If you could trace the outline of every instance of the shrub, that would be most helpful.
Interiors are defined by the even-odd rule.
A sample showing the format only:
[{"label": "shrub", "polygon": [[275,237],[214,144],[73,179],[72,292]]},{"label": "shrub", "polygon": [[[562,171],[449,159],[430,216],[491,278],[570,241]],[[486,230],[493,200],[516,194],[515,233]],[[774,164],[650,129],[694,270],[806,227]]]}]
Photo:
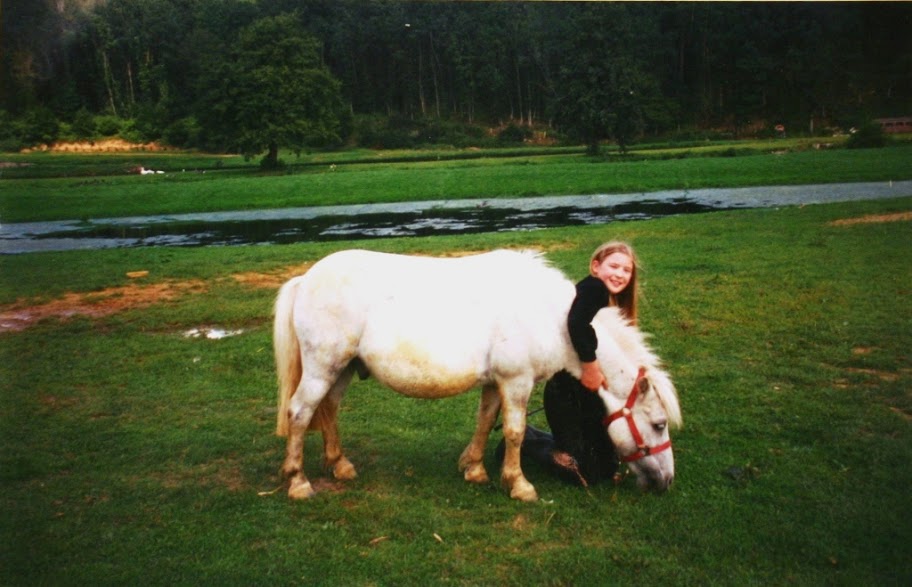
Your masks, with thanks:
[{"label": "shrub", "polygon": [[28,111],[20,122],[19,129],[19,138],[25,145],[50,144],[56,141],[60,130],[60,124],[53,112],[47,108],[40,107]]},{"label": "shrub", "polygon": [[136,143],[143,143],[149,141],[144,132],[138,127],[136,119],[122,119],[120,130],[118,134],[120,138],[127,142]]},{"label": "shrub", "polygon": [[20,150],[23,146],[16,130],[16,123],[11,115],[7,111],[0,109],[0,152],[15,152]]},{"label": "shrub", "polygon": [[120,132],[123,121],[118,117],[110,115],[100,115],[95,117],[94,121],[96,130],[99,136],[104,137],[110,137],[118,135]]},{"label": "shrub", "polygon": [[426,147],[442,147],[446,146],[460,148],[484,145],[487,140],[485,129],[480,126],[466,122],[435,118],[415,119],[399,116],[388,117],[378,116],[357,116],[354,122],[353,144],[369,148],[398,149]]},{"label": "shrub", "polygon": [[850,135],[846,143],[846,147],[854,149],[857,148],[880,148],[886,146],[887,142],[887,137],[879,123],[870,122],[863,125],[855,132]]},{"label": "shrub", "polygon": [[498,134],[498,142],[505,144],[521,144],[526,140],[531,138],[533,133],[531,129],[527,127],[522,127],[512,123],[511,123]]},{"label": "shrub", "polygon": [[372,148],[390,149],[407,148],[412,146],[413,142],[408,124],[404,119],[368,116],[356,117],[355,126],[355,132],[356,142],[361,146]]},{"label": "shrub", "polygon": [[14,118],[5,110],[0,109],[0,140],[4,140],[12,137],[13,135]]},{"label": "shrub", "polygon": [[134,137],[134,142],[147,142],[157,140],[161,137],[162,133],[161,129],[166,125],[166,113],[163,108],[156,106],[142,106],[137,109],[136,117],[133,121]]},{"label": "shrub", "polygon": [[96,131],[96,123],[95,119],[89,111],[83,108],[76,113],[70,126],[71,134],[77,139],[89,140],[94,138]]},{"label": "shrub", "polygon": [[195,117],[188,117],[176,120],[166,127],[162,134],[164,141],[170,145],[180,147],[189,147],[196,146],[199,142],[201,130],[199,123]]}]

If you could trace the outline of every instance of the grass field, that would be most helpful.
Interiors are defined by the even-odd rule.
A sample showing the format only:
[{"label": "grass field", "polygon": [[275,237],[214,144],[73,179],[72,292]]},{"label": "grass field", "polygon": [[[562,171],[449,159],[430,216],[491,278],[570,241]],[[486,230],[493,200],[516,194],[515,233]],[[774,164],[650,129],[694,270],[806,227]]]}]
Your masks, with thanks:
[{"label": "grass field", "polygon": [[[345,486],[327,479],[314,458],[307,460],[308,476],[323,479],[319,496],[303,504],[287,500],[278,471],[285,446],[272,433],[275,417],[270,312],[278,282],[345,243],[259,247],[121,250],[0,256],[0,312],[52,316],[23,330],[0,332],[0,585],[258,585],[572,585],[639,584],[906,585],[911,583],[912,383],[911,197],[894,200],[705,214],[601,226],[460,237],[393,239],[356,243],[379,250],[427,254],[505,247],[538,247],[572,278],[580,278],[592,248],[611,237],[633,242],[643,263],[642,323],[678,385],[686,427],[673,435],[677,475],[674,487],[664,496],[641,495],[631,481],[584,490],[567,486],[529,464],[525,471],[543,499],[534,505],[512,501],[498,485],[469,486],[455,468],[473,428],[477,393],[434,402],[405,399],[368,380],[352,386],[341,411],[342,441],[361,476]],[[61,183],[62,211],[88,203],[90,191]],[[184,336],[200,326],[244,331],[218,341]],[[135,177],[113,180],[147,188],[156,203],[169,200],[159,184]],[[264,179],[263,196],[277,201],[275,185],[312,178],[301,174]],[[3,210],[26,210],[7,186],[24,180],[3,182]],[[589,165],[611,176],[627,164]],[[407,170],[393,168],[387,181],[402,181]],[[148,270],[148,276],[130,280],[126,272]]]}]

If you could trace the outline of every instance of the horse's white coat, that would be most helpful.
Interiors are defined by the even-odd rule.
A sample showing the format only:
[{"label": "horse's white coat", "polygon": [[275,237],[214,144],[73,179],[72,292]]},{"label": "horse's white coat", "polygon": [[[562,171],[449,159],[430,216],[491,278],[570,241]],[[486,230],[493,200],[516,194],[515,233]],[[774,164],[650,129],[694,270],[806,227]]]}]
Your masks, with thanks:
[{"label": "horse's white coat", "polygon": [[[519,468],[519,449],[525,425],[525,409],[533,384],[565,369],[578,376],[581,370],[567,334],[566,317],[575,294],[574,285],[536,253],[503,251],[450,259],[404,256],[355,250],[336,253],[315,264],[305,275],[290,280],[281,289],[276,303],[275,346],[280,385],[277,432],[282,435],[290,432],[285,472],[293,477],[289,495],[306,498],[313,492],[302,472],[303,432],[314,423],[323,430],[325,458],[338,477],[354,477],[354,469],[342,454],[334,415],[358,359],[375,378],[395,390],[411,397],[442,398],[479,386],[483,389],[477,430],[459,462],[468,481],[487,482],[482,460],[485,440],[502,408],[507,449],[502,477],[514,497],[530,501],[537,496]],[[659,383],[657,394],[646,394],[639,414],[641,429],[654,430],[659,419],[675,425],[681,419],[673,387],[637,330],[625,324],[614,310],[601,312],[593,323],[599,338],[599,361],[609,380],[609,391],[600,392],[610,411],[623,402],[640,365],[648,366],[650,379]],[[645,459],[637,471],[641,478],[667,485],[674,473],[671,451]],[[618,426],[608,429],[620,451],[632,442]]]}]

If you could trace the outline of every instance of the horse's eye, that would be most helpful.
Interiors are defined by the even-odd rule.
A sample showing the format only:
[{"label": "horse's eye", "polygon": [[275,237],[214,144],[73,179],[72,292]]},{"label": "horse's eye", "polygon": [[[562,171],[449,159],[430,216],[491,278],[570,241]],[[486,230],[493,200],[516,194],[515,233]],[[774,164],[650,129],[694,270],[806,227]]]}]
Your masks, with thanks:
[{"label": "horse's eye", "polygon": [[666,422],[662,422],[654,424],[653,423],[653,427],[657,432],[661,432],[664,431],[667,425]]}]

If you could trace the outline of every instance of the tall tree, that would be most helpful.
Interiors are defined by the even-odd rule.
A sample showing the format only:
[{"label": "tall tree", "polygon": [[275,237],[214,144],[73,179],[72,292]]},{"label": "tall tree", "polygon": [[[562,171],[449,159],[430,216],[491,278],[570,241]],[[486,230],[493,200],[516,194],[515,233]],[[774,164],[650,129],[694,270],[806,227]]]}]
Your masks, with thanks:
[{"label": "tall tree", "polygon": [[50,3],[44,0],[4,0],[0,9],[0,98],[3,106],[16,110],[23,110],[36,106],[41,98],[40,86],[51,77],[53,56],[58,20]]},{"label": "tall tree", "polygon": [[559,66],[557,97],[555,104],[557,121],[566,129],[586,143],[591,154],[598,153],[600,141],[609,138],[616,140],[622,150],[643,130],[643,114],[641,98],[654,86],[643,69],[632,39],[634,27],[626,6],[609,5],[590,8],[580,14],[576,24],[576,31],[569,41],[566,57]]},{"label": "tall tree", "polygon": [[[689,126],[753,131],[776,122],[814,132],[824,125],[849,126],[866,117],[908,114],[912,103],[912,46],[912,3],[687,3],[437,2],[338,0],[2,0],[0,23],[0,104],[16,121],[44,106],[57,118],[71,121],[78,111],[115,113],[133,121],[133,129],[150,139],[176,125],[196,129],[195,112],[205,124],[201,146],[255,151],[255,141],[232,130],[238,121],[250,129],[266,129],[288,146],[331,140],[345,132],[338,126],[264,123],[268,111],[297,120],[335,120],[340,91],[349,115],[362,114],[410,124],[413,118],[452,118],[493,125],[519,120],[526,124],[556,123],[594,146],[604,137],[626,144],[642,129],[652,133]],[[238,37],[256,20],[280,17],[294,10],[288,29],[262,42]],[[293,110],[323,99],[316,88],[326,89],[332,115],[301,114]],[[282,46],[273,57],[264,49]]]},{"label": "tall tree", "polygon": [[278,148],[283,147],[299,152],[309,146],[328,146],[341,143],[347,115],[341,96],[339,83],[320,62],[319,42],[302,32],[295,16],[287,14],[259,19],[241,31],[232,54],[211,69],[208,81],[209,92],[200,103],[199,116],[201,123],[211,136],[220,138],[225,147],[237,150],[250,158],[266,151],[263,167],[275,167],[278,163]]}]

